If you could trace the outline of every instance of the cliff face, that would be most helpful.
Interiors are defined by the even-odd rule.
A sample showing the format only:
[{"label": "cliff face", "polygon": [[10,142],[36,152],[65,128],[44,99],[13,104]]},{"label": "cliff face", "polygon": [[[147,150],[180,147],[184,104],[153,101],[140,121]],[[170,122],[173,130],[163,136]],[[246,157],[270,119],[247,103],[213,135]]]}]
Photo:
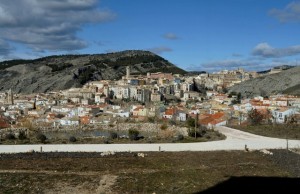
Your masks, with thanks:
[{"label": "cliff face", "polygon": [[126,70],[126,66],[130,66],[131,72],[134,74],[145,74],[148,72],[167,72],[184,74],[186,72],[159,56],[147,51],[133,50],[135,51],[126,51],[106,54],[84,55],[74,55],[52,56],[31,60],[17,60],[5,61],[0,63],[0,91],[4,91],[12,88],[15,93],[26,93],[41,92],[54,91],[71,88],[72,87],[80,87],[84,84],[89,81],[107,79],[118,79],[125,75]]},{"label": "cliff face", "polygon": [[300,67],[295,67],[290,69],[289,69],[276,74],[273,74],[260,77],[250,80],[248,80],[239,84],[235,85],[231,88],[230,87],[230,91],[239,92],[244,96],[248,97],[252,97],[256,95],[268,96],[274,94],[282,93],[296,95],[300,95]]}]

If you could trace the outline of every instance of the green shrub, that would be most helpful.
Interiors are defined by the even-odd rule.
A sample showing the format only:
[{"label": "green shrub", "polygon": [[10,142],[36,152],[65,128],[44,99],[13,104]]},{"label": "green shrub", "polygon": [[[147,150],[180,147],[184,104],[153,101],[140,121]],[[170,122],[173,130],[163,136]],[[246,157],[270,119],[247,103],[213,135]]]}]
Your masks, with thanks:
[{"label": "green shrub", "polygon": [[129,129],[128,131],[128,135],[130,140],[138,140],[139,138],[138,139],[139,133],[139,131],[135,129]]},{"label": "green shrub", "polygon": [[163,123],[160,127],[161,130],[166,130],[168,127],[168,125],[164,123],[164,125]]},{"label": "green shrub", "polygon": [[15,139],[15,135],[13,133],[9,133],[4,137],[8,140],[14,140]]},{"label": "green shrub", "polygon": [[176,141],[180,141],[184,140],[184,136],[181,134],[180,134],[176,137]]},{"label": "green shrub", "polygon": [[195,125],[195,119],[193,118],[188,118],[186,121],[186,125],[189,127],[194,127]]},{"label": "green shrub", "polygon": [[191,129],[193,130],[189,130],[188,135],[191,137],[196,137],[194,136],[199,137],[203,137],[203,136],[206,132],[207,131],[203,130],[196,129],[196,131],[195,133],[195,129]]},{"label": "green shrub", "polygon": [[103,142],[105,144],[110,144],[111,143],[108,139],[104,139]]},{"label": "green shrub", "polygon": [[40,141],[42,143],[46,143],[44,142],[48,139],[47,138],[44,134],[38,134],[36,137],[36,139]]},{"label": "green shrub", "polygon": [[118,134],[115,132],[110,132],[110,137],[111,139],[115,139],[118,138]]},{"label": "green shrub", "polygon": [[69,139],[70,142],[76,142],[78,140],[73,136],[72,135]]},{"label": "green shrub", "polygon": [[18,138],[20,139],[18,140],[23,140],[27,138],[25,132],[23,131],[22,130],[19,134]]}]

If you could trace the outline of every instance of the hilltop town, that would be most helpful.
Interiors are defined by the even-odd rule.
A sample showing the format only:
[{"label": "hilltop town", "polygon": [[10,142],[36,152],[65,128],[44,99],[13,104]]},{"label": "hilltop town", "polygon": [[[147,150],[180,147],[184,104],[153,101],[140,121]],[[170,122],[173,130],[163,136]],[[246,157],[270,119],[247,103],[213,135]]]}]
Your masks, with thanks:
[{"label": "hilltop town", "polygon": [[65,90],[33,94],[14,94],[12,89],[5,93],[0,93],[1,113],[2,140],[8,134],[20,129],[38,130],[42,133],[48,131],[71,130],[105,129],[113,131],[126,130],[133,128],[142,131],[146,129],[138,123],[148,123],[147,131],[154,131],[168,129],[177,131],[171,135],[180,135],[187,136],[190,125],[184,125],[190,120],[195,120],[197,126],[207,129],[213,129],[218,126],[230,125],[245,125],[252,124],[248,113],[256,109],[263,118],[258,122],[273,123],[286,123],[289,118],[299,122],[300,97],[287,95],[257,96],[253,98],[244,98],[240,93],[228,92],[231,86],[259,76],[256,72],[247,72],[242,69],[232,70],[225,70],[211,74],[207,73],[193,76],[184,76],[177,74],[157,72],[144,75],[131,75],[130,67],[127,66],[125,75],[120,80],[110,80],[90,81],[81,88],[73,88]]}]

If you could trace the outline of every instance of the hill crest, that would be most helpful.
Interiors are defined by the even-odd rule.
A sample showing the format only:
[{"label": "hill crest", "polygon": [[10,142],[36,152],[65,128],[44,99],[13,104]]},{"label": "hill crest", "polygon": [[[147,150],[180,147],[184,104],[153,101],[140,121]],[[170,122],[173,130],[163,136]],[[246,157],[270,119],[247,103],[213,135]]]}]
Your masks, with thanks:
[{"label": "hill crest", "polygon": [[124,51],[104,54],[63,55],[59,56],[51,56],[30,60],[13,60],[0,62],[0,90],[4,91],[12,88],[15,93],[31,93],[53,91],[67,89],[73,87],[80,87],[84,84],[90,81],[106,79],[112,80],[115,79],[119,79],[126,73],[126,66],[131,66],[131,73],[141,74],[145,74],[148,72],[163,72],[185,74],[185,71],[177,67],[165,59],[149,51],[135,50]]}]

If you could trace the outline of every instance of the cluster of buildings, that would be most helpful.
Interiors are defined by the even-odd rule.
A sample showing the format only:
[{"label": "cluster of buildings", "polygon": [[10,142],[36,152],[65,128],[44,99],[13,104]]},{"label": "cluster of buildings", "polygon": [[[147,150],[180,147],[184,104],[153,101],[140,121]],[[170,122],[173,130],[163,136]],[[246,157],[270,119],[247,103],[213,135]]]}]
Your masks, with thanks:
[{"label": "cluster of buildings", "polygon": [[[274,122],[282,123],[286,121],[287,117],[299,114],[300,102],[300,97],[276,95],[268,98],[258,97],[251,99],[242,99],[240,104],[231,103],[236,100],[237,96],[221,93],[218,89],[230,86],[234,84],[258,76],[253,72],[246,72],[241,69],[233,71],[223,71],[213,74],[202,74],[198,76],[189,76],[174,75],[170,73],[147,73],[147,75],[138,75],[134,76],[130,74],[130,68],[127,67],[126,75],[119,80],[103,80],[90,82],[81,88],[73,88],[62,91],[27,95],[13,94],[12,90],[5,93],[0,93],[0,128],[11,127],[25,127],[29,124],[40,127],[53,128],[70,127],[86,125],[105,125],[117,122],[128,121],[132,120],[136,121],[163,120],[168,121],[173,124],[180,122],[184,122],[189,118],[195,118],[198,123],[209,128],[227,124],[229,120],[236,119],[241,123],[247,121],[247,112],[253,109],[272,113],[272,118]],[[206,93],[200,93],[196,91],[196,84],[201,83],[208,89]]]},{"label": "cluster of buildings", "polygon": [[236,69],[238,70],[224,70],[210,74],[209,73],[201,74],[195,78],[198,84],[200,84],[204,87],[213,90],[221,91],[222,89],[227,88],[233,86],[233,85],[259,76],[257,72],[247,72],[243,69],[241,68]]}]

